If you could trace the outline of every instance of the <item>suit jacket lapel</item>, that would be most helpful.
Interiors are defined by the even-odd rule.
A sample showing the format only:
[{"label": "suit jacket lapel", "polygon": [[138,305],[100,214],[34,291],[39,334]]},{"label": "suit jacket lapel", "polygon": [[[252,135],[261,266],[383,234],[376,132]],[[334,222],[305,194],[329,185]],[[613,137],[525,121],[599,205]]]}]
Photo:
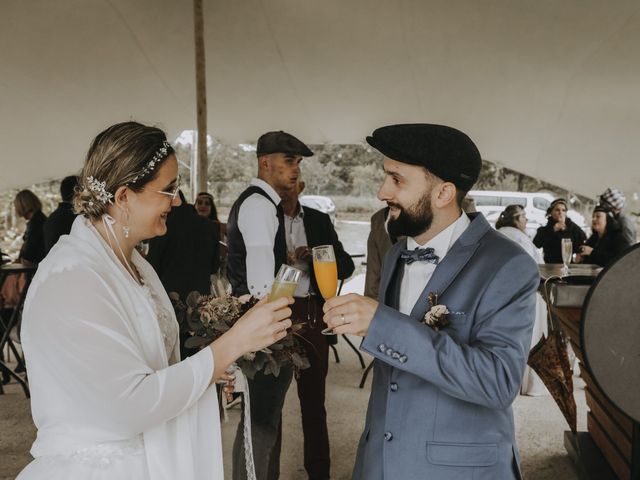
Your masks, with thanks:
[{"label": "suit jacket lapel", "polygon": [[417,319],[421,319],[429,308],[428,295],[431,292],[437,293],[438,297],[441,297],[449,286],[468,262],[476,250],[478,245],[474,245],[466,246],[456,245],[460,248],[452,248],[438,265],[427,284],[421,293],[411,312],[410,316]]},{"label": "suit jacket lapel", "polygon": [[422,319],[429,307],[428,300],[428,294],[431,292],[437,293],[438,297],[441,297],[449,286],[472,257],[479,245],[479,241],[491,227],[482,215],[475,213],[470,215],[471,223],[438,265],[426,286],[425,286],[411,312],[410,316],[418,320]]},{"label": "suit jacket lapel", "polygon": [[406,248],[406,239],[398,242],[398,244],[391,248],[384,258],[384,271],[380,282],[379,291],[379,300],[385,304],[393,308],[398,309],[399,303],[399,295],[400,287],[404,270],[404,263],[400,262],[400,254],[401,250]]}]

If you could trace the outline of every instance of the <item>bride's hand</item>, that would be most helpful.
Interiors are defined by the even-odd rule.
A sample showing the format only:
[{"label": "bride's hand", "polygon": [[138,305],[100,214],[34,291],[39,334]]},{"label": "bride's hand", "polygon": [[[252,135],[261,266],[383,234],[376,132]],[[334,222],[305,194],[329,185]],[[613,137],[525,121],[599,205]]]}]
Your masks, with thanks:
[{"label": "bride's hand", "polygon": [[220,377],[215,380],[221,387],[224,394],[228,403],[233,400],[233,394],[235,390],[235,383],[236,379],[235,374],[230,374],[227,369]]},{"label": "bride's hand", "polygon": [[290,318],[292,312],[288,305],[293,304],[293,299],[289,297],[285,297],[269,303],[266,297],[260,301],[239,319],[231,329],[242,346],[242,354],[257,351],[269,346],[285,337],[287,333],[287,329],[292,325]]}]

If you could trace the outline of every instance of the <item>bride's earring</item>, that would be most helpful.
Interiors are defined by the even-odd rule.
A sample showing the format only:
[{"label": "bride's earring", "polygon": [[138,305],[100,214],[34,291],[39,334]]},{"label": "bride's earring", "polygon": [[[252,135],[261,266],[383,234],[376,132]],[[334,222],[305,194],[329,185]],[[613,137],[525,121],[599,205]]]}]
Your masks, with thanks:
[{"label": "bride's earring", "polygon": [[126,214],[126,218],[124,222],[122,227],[124,236],[125,238],[129,238],[130,232],[130,227],[128,226],[129,220],[129,214],[127,210],[125,213]]}]

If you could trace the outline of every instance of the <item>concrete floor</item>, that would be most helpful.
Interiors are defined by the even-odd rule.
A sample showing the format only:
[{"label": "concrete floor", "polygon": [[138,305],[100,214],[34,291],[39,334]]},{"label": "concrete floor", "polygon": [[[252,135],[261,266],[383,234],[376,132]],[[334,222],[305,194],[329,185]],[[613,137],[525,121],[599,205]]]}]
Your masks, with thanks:
[{"label": "concrete floor", "polygon": [[[562,444],[563,434],[567,426],[558,408],[550,397],[521,397],[514,404],[518,445],[521,453],[523,474],[527,480],[575,480],[577,476]],[[355,448],[363,426],[370,385],[370,380],[364,390],[357,388],[362,370],[354,354],[342,340],[338,345],[341,363],[337,364],[331,359],[328,380],[328,397],[327,406],[332,454],[332,477],[336,480],[349,479],[355,455]],[[6,394],[0,397],[0,480],[13,479],[30,460],[29,449],[35,435],[35,429],[30,417],[29,402],[15,383],[5,388]],[[302,439],[299,405],[294,382],[288,394],[284,411],[284,416],[281,476],[283,480],[305,480],[302,457]],[[239,415],[239,408],[231,409],[229,421],[222,424],[226,478],[230,478],[231,469],[229,463],[231,448]],[[578,430],[586,430],[586,408],[582,381],[576,377],[576,397],[578,408]]]}]

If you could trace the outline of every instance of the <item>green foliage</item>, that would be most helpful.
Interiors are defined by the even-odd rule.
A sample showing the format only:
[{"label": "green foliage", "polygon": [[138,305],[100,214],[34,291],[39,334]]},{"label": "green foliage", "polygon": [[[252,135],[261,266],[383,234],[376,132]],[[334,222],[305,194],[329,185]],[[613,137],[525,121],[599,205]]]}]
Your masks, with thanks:
[{"label": "green foliage", "polygon": [[[309,146],[316,155],[304,159],[301,164],[302,178],[306,183],[306,194],[331,196],[340,212],[351,212],[367,216],[381,206],[376,199],[376,194],[384,178],[381,154],[365,144],[318,144]],[[252,177],[257,176],[257,164],[254,145],[230,145],[214,141],[209,147],[208,190],[214,197],[218,208],[227,209],[247,186]],[[574,207],[587,216],[593,204],[592,200],[553,185],[511,170],[489,161],[483,161],[480,177],[474,188],[480,190],[507,190],[529,192],[547,191],[559,196],[578,199]],[[0,193],[0,249],[15,255],[19,249],[25,222],[16,218],[13,212],[13,199],[18,190]],[[59,181],[51,181],[29,187],[43,202],[45,215],[51,213],[59,201]],[[191,199],[189,166],[192,158],[192,145],[178,143],[174,146],[180,163],[179,171],[183,179],[182,190]]]}]

